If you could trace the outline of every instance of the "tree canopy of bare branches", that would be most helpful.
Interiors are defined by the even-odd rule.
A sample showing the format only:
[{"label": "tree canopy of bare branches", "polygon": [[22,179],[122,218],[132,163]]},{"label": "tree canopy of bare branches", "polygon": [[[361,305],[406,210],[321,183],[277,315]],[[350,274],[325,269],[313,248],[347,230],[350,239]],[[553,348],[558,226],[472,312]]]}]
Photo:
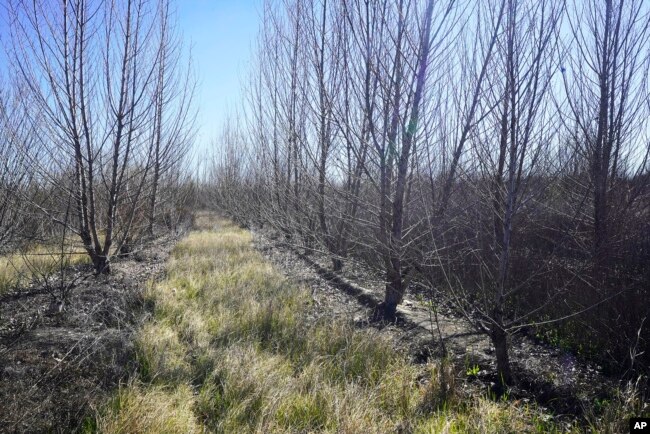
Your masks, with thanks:
[{"label": "tree canopy of bare branches", "polygon": [[[615,0],[570,3],[561,0],[480,2],[476,1],[283,1],[266,3],[256,59],[239,122],[230,124],[218,142],[220,148],[206,182],[215,204],[246,225],[270,225],[298,248],[329,255],[334,272],[342,269],[351,255],[383,274],[386,285],[382,315],[389,319],[414,281],[434,286],[479,330],[487,334],[495,345],[498,370],[504,384],[513,381],[508,354],[508,335],[523,329],[565,323],[567,336],[577,344],[604,349],[619,366],[629,362],[626,351],[643,321],[642,308],[621,316],[621,305],[647,296],[648,270],[642,263],[650,258],[648,135],[648,40],[650,9],[644,2]],[[589,337],[572,332],[580,323],[597,331]],[[603,330],[614,331],[626,339],[614,339]]]},{"label": "tree canopy of bare branches", "polygon": [[152,231],[161,197],[161,185],[169,176],[178,176],[190,145],[193,117],[192,105],[193,79],[184,59],[168,1],[130,0],[112,2],[77,0],[55,3],[12,0],[8,2],[11,37],[9,55],[13,75],[21,90],[22,108],[30,135],[15,145],[24,156],[26,166],[35,175],[40,186],[48,191],[48,200],[29,202],[50,219],[78,236],[98,273],[110,271],[110,256],[127,250],[134,237]]}]

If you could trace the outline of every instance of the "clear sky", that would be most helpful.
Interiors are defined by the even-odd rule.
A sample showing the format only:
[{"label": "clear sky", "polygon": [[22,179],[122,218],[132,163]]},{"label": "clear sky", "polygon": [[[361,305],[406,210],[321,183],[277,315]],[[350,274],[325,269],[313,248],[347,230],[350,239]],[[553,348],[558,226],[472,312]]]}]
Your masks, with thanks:
[{"label": "clear sky", "polygon": [[[184,40],[185,47],[192,50],[193,63],[198,81],[195,103],[198,110],[196,148],[198,153],[207,148],[212,140],[218,136],[227,114],[241,105],[241,86],[248,73],[249,64],[260,22],[262,6],[262,0],[172,0],[172,5],[177,12],[178,28]],[[0,43],[8,43],[6,8],[5,0],[0,0]],[[6,73],[6,62],[4,50],[0,49],[0,82]]]},{"label": "clear sky", "polygon": [[198,114],[197,124],[198,130],[196,148],[199,153],[210,145],[211,140],[217,137],[228,113],[241,105],[241,85],[247,77],[249,64],[260,22],[261,0],[175,0],[178,16],[179,29],[183,35],[187,47],[191,46],[195,69],[198,77],[198,85],[196,99]]}]

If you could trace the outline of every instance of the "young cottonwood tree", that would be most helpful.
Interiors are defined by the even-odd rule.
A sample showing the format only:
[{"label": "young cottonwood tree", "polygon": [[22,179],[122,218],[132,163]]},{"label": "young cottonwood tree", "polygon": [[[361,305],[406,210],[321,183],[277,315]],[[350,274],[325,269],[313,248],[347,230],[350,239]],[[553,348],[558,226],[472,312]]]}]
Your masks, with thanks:
[{"label": "young cottonwood tree", "polygon": [[25,218],[22,214],[23,208],[19,196],[19,192],[24,190],[28,187],[31,177],[24,163],[24,154],[20,151],[22,142],[29,136],[25,118],[20,112],[19,93],[0,88],[0,255],[15,248],[15,244],[20,241],[21,226]]},{"label": "young cottonwood tree", "polygon": [[[74,0],[53,4],[20,0],[10,0],[12,49],[10,54],[15,74],[26,91],[24,102],[35,134],[41,141],[42,152],[37,159],[26,149],[31,167],[52,190],[61,204],[72,195],[74,206],[73,219],[64,218],[60,209],[35,203],[47,216],[79,236],[97,272],[109,273],[111,256],[128,241],[135,214],[141,209],[145,188],[152,170],[159,175],[163,157],[161,123],[167,120],[162,110],[164,105],[172,106],[177,94],[164,87],[166,71],[179,53],[166,33],[169,18],[167,1],[131,0],[112,1]],[[174,130],[182,132],[189,119],[182,108]],[[171,136],[164,139],[171,147],[177,138]]]},{"label": "young cottonwood tree", "polygon": [[[384,261],[386,265],[386,287],[383,305],[385,317],[390,318],[395,316],[397,306],[402,300],[405,291],[404,282],[404,271],[402,262],[405,209],[405,198],[411,161],[419,127],[423,122],[421,108],[431,67],[432,59],[439,61],[449,46],[448,38],[456,18],[454,14],[455,2],[438,2],[428,0],[419,26],[419,43],[411,72],[413,76],[412,93],[404,90],[410,84],[402,82],[403,70],[408,66],[401,63],[407,59],[402,59],[403,17],[405,11],[399,10],[397,38],[393,76],[391,82],[394,100],[384,159],[388,161],[389,167],[382,167],[382,222],[387,227],[381,228],[388,234],[385,249]],[[393,177],[391,164],[394,157],[395,165],[394,192],[389,196]],[[404,112],[400,112],[401,104],[400,99],[404,97],[408,100]],[[401,129],[401,144],[396,140]]]},{"label": "young cottonwood tree", "polygon": [[[587,177],[576,178],[577,193],[590,196],[590,210],[580,211],[592,215],[585,218],[592,228],[591,246],[594,268],[599,279],[606,277],[612,266],[613,250],[618,231],[624,227],[624,216],[637,206],[648,182],[648,160],[650,149],[648,137],[648,118],[650,113],[647,74],[650,67],[650,11],[643,1],[605,0],[589,0],[578,3],[572,8],[569,21],[573,38],[570,52],[565,67],[565,88],[568,104],[566,116],[567,130],[571,133],[577,157],[588,164]],[[638,179],[639,183],[631,189],[626,188],[626,179]]]},{"label": "young cottonwood tree", "polygon": [[[161,184],[167,174],[173,174],[183,169],[183,163],[192,143],[194,128],[195,113],[192,105],[195,89],[195,85],[190,66],[181,63],[183,45],[174,27],[169,2],[163,1],[158,3],[158,35],[159,39],[157,61],[156,81],[150,98],[154,100],[150,155],[151,163],[146,165],[151,167],[151,184],[147,214],[148,221],[147,232],[150,236],[154,234],[154,225],[157,219],[158,203],[163,203],[164,189],[161,195]],[[165,198],[169,201],[174,198]]]},{"label": "young cottonwood tree", "polygon": [[482,249],[479,260],[482,284],[477,298],[466,294],[456,299],[462,305],[470,305],[464,309],[475,313],[473,318],[477,326],[489,335],[495,348],[498,374],[504,384],[512,383],[508,346],[508,334],[527,322],[529,313],[518,311],[513,300],[525,295],[526,284],[514,284],[510,275],[513,241],[519,221],[518,216],[525,210],[529,212],[539,205],[547,184],[538,180],[551,174],[553,169],[548,160],[550,147],[556,143],[559,123],[551,101],[553,79],[559,75],[556,60],[559,23],[564,10],[563,2],[554,0],[530,1],[507,0],[494,18],[501,28],[488,79],[490,84],[486,104],[496,108],[480,124],[474,140],[477,169],[477,206],[488,211],[487,226],[492,228],[487,249]]},{"label": "young cottonwood tree", "polygon": [[566,103],[562,115],[572,154],[573,171],[567,173],[562,206],[580,222],[574,238],[580,257],[588,259],[583,275],[586,283],[576,304],[584,306],[586,298],[605,302],[584,320],[589,326],[582,338],[606,349],[606,363],[625,364],[631,373],[638,362],[635,347],[650,340],[650,331],[644,326],[647,316],[645,301],[648,296],[649,221],[650,173],[650,90],[647,85],[650,65],[650,8],[647,2],[635,0],[590,0],[577,3],[569,8],[569,50],[563,63]]}]

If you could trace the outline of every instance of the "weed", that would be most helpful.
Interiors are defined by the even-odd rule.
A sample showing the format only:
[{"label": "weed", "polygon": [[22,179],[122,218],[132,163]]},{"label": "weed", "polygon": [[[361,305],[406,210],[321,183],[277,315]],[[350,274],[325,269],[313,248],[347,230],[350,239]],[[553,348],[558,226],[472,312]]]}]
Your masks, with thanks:
[{"label": "weed", "polygon": [[480,372],[480,368],[478,365],[474,364],[473,366],[469,367],[466,371],[466,376],[471,377],[477,377],[478,373]]}]

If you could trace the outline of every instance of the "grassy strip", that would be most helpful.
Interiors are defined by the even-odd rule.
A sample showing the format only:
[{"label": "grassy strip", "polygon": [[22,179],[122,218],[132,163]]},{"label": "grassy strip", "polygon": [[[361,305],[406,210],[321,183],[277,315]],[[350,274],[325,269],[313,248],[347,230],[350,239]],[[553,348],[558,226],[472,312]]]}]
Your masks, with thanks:
[{"label": "grassy strip", "polygon": [[251,248],[251,234],[223,220],[207,226],[217,229],[195,231],[176,247],[169,263],[167,280],[151,285],[145,296],[154,304],[154,318],[142,328],[137,341],[141,372],[108,403],[88,426],[88,431],[109,433],[278,432],[322,432],[367,433],[409,432],[421,433],[450,432],[502,433],[551,432],[559,431],[534,408],[493,401],[480,397],[466,399],[456,392],[452,371],[446,363],[413,365],[393,350],[390,343],[377,332],[356,329],[342,321],[309,323],[307,315],[312,306],[308,292],[290,283]]}]

